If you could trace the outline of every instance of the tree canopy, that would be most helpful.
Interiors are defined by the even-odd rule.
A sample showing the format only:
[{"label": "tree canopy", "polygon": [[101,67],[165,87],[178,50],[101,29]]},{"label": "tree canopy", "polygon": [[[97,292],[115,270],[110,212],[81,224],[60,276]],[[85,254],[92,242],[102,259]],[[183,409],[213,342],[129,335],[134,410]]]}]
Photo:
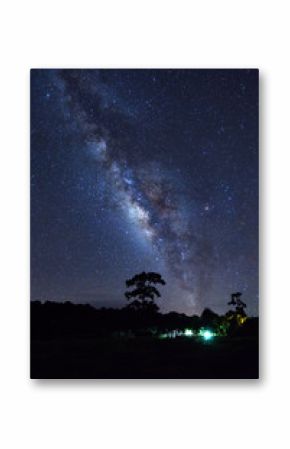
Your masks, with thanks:
[{"label": "tree canopy", "polygon": [[125,292],[126,300],[133,300],[129,306],[135,309],[140,310],[148,309],[158,311],[158,306],[154,302],[156,297],[160,298],[161,296],[160,291],[156,288],[156,284],[165,285],[166,283],[162,278],[162,277],[159,273],[151,272],[144,272],[137,274],[130,279],[126,280],[126,287],[128,288],[133,287],[133,289]]}]

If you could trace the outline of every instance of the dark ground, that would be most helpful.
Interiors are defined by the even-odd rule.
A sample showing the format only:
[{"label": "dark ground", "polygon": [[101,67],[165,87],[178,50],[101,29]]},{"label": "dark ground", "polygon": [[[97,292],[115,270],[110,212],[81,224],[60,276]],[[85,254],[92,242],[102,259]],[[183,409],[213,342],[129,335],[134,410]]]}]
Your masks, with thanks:
[{"label": "dark ground", "polygon": [[258,364],[258,339],[254,337],[217,337],[208,343],[192,338],[182,338],[161,340],[153,337],[119,338],[96,338],[92,337],[74,338],[59,338],[31,339],[31,378],[45,379],[75,379],[79,378],[84,379],[98,378],[115,379],[130,378],[135,379],[189,379],[254,379],[259,377]]}]

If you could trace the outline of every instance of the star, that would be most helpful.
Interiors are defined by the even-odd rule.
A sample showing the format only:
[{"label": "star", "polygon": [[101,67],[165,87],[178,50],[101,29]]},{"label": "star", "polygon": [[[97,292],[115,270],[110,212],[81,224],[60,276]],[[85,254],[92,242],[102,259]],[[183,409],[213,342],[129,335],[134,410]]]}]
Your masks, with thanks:
[{"label": "star", "polygon": [[[208,300],[212,300],[217,312],[224,312],[230,288],[237,289],[237,277],[242,286],[247,284],[251,311],[257,311],[258,273],[257,263],[258,203],[258,79],[256,70],[153,70],[32,70],[31,166],[32,296],[35,300],[41,295],[57,301],[64,297],[76,300],[75,291],[83,292],[86,285],[108,299],[108,305],[123,305],[121,291],[124,280],[140,270],[159,270],[167,282],[167,298],[163,303],[164,311],[177,310],[191,315],[201,312]],[[81,292],[78,301],[87,301]],[[102,288],[105,281],[108,291]]]}]

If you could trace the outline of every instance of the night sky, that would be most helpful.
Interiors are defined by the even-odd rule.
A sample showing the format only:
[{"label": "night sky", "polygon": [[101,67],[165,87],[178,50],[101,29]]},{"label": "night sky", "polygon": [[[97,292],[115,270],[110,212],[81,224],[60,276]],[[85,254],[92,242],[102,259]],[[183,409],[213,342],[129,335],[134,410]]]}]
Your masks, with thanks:
[{"label": "night sky", "polygon": [[219,313],[225,312],[232,292],[241,291],[249,314],[258,314],[258,70],[31,70],[31,299],[90,303],[98,307],[121,307],[125,305],[125,280],[142,271],[158,271],[168,283],[160,289],[162,297],[158,302],[162,311],[174,310],[191,315],[209,307]]}]

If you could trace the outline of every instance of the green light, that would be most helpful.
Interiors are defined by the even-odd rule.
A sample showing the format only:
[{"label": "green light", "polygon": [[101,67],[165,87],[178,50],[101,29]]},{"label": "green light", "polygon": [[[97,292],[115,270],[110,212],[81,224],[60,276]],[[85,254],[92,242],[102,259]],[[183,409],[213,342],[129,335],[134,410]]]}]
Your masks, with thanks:
[{"label": "green light", "polygon": [[168,334],[166,333],[162,333],[164,334],[160,334],[159,337],[160,339],[164,339],[168,338]]},{"label": "green light", "polygon": [[185,329],[184,334],[186,336],[193,336],[193,331],[190,329]]},{"label": "green light", "polygon": [[204,338],[203,339],[207,341],[212,339],[214,337],[214,333],[207,329],[200,329],[199,334],[199,335]]},{"label": "green light", "polygon": [[203,333],[203,337],[205,340],[209,340],[213,337],[213,333],[211,331],[207,330],[206,329]]}]

